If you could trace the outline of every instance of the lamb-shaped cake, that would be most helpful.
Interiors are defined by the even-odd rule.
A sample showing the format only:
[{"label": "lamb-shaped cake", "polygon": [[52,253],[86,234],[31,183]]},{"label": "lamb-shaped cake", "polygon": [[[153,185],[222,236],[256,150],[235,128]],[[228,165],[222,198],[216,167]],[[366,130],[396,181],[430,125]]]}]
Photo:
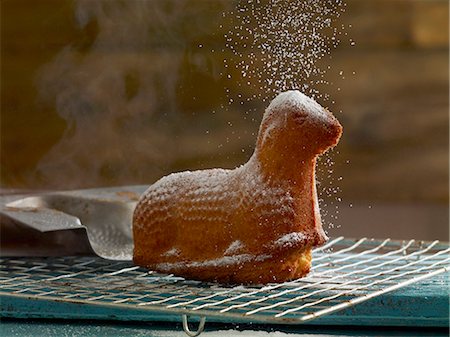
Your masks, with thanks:
[{"label": "lamb-shaped cake", "polygon": [[311,248],[324,243],[328,239],[322,228],[315,184],[315,168],[317,156],[336,145],[342,133],[342,127],[334,116],[312,99],[297,91],[290,91],[279,94],[266,109],[260,128],[255,151],[247,163],[233,170],[215,169],[176,173],[164,177],[149,187],[141,197],[134,212],[133,223],[134,247],[134,263],[159,272],[170,273],[192,279],[230,283],[255,283],[282,282],[304,276],[308,273],[311,265]]}]

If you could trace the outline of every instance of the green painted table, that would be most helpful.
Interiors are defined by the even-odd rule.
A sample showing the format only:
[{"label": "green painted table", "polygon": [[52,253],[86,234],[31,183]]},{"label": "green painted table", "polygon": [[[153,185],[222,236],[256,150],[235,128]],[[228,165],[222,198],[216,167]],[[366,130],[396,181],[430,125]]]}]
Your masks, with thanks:
[{"label": "green painted table", "polygon": [[[355,306],[304,324],[291,325],[245,324],[235,322],[231,324],[228,319],[220,323],[220,319],[207,320],[204,336],[272,336],[281,337],[285,335],[304,336],[447,336],[449,323],[449,284],[450,272],[437,276],[367,301]],[[2,317],[1,336],[172,336],[185,336],[180,323],[181,319],[179,315],[168,315],[158,316],[137,310],[128,310],[120,313],[116,309],[75,303],[35,300],[6,296],[1,296]]]}]

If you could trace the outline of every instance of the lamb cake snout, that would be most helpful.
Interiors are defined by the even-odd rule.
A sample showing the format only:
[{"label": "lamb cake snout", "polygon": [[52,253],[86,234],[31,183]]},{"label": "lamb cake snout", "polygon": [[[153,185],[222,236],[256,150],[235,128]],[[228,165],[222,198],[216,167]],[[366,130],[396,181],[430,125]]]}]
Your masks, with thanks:
[{"label": "lamb cake snout", "polygon": [[138,265],[161,272],[170,273],[192,279],[230,283],[257,283],[282,282],[304,276],[308,273],[311,265],[311,249],[327,240],[321,222],[315,183],[315,172],[316,158],[339,141],[343,128],[334,116],[312,99],[297,91],[288,91],[278,95],[265,111],[257,139],[255,151],[247,163],[233,170],[217,169],[175,173],[162,178],[148,188],[141,197],[134,212],[133,221],[134,251],[133,260]]}]

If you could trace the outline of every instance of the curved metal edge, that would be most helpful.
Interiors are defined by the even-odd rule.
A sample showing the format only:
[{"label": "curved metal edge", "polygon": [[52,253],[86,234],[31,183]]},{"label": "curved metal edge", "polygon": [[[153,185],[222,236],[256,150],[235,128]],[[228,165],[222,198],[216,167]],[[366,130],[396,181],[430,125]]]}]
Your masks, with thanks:
[{"label": "curved metal edge", "polygon": [[191,331],[189,328],[188,322],[188,318],[189,316],[185,314],[183,314],[182,317],[182,321],[183,329],[186,334],[191,337],[195,337],[200,335],[203,332],[205,324],[206,318],[205,316],[200,316],[200,321],[198,327],[196,331]]}]

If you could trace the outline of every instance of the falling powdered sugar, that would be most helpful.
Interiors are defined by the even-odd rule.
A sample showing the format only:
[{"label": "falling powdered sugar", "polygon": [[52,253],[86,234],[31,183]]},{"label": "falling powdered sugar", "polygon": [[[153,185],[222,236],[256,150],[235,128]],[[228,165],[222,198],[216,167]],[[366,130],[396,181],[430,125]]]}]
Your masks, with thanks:
[{"label": "falling powdered sugar", "polygon": [[[225,34],[227,50],[233,55],[228,60],[224,60],[225,72],[232,82],[226,90],[230,103],[237,102],[243,103],[270,99],[278,93],[292,89],[298,89],[307,95],[325,102],[334,103],[327,91],[333,84],[326,75],[335,65],[324,60],[331,60],[333,50],[347,38],[346,26],[338,21],[346,8],[345,0],[270,0],[266,1],[254,0],[241,0],[234,11],[228,14],[233,28]],[[341,190],[331,175],[333,160],[329,151],[319,163],[317,171],[325,178],[319,190],[321,195],[335,208],[325,215],[336,221],[338,204],[334,205],[333,199],[338,200],[337,195]],[[354,41],[350,38],[350,45],[355,45]],[[326,159],[327,167],[322,167]],[[342,71],[338,74],[343,77]]]},{"label": "falling powdered sugar", "polygon": [[[345,10],[345,3],[341,0],[271,0],[267,1],[253,0],[239,1],[236,9],[229,14],[233,28],[225,34],[226,46],[233,54],[233,59],[223,61],[228,77],[237,83],[238,87],[252,87],[256,93],[246,100],[259,99],[265,100],[271,97],[267,93],[274,94],[291,89],[298,89],[313,97],[322,97],[327,101],[328,95],[322,95],[317,87],[329,84],[325,77],[326,70],[331,68],[323,63],[319,64],[320,60],[329,55],[332,48],[336,48],[340,41],[340,37],[343,33],[343,26],[336,25],[336,21]],[[236,68],[240,71],[241,77],[237,79],[231,75],[232,71],[228,66],[236,63]],[[230,103],[237,100],[245,100],[240,91],[236,97],[228,90]]]}]

